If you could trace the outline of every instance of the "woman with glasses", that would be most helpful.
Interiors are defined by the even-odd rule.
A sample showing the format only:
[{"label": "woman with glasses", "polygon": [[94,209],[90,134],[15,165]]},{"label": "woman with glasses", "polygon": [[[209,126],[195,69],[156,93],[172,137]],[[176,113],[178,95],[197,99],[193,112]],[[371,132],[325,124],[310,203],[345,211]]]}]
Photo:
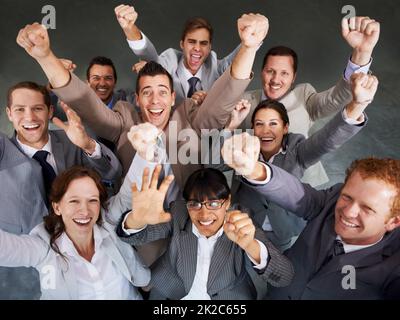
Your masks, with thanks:
[{"label": "woman with glasses", "polygon": [[140,245],[160,239],[169,239],[169,244],[165,254],[152,265],[152,278],[150,283],[152,287],[150,299],[179,299],[192,300],[229,299],[253,299],[257,297],[255,287],[249,274],[253,270],[272,286],[287,286],[293,277],[293,270],[290,262],[266,238],[261,230],[255,228],[248,215],[238,210],[230,211],[230,190],[225,177],[220,171],[213,169],[202,169],[195,172],[188,178],[183,191],[184,201],[173,202],[168,213],[164,211],[163,204],[168,188],[173,178],[169,176],[157,187],[161,166],[157,166],[151,178],[147,167],[144,171],[141,192],[134,184],[132,198],[133,210],[124,216],[116,232],[123,240],[133,245]]}]

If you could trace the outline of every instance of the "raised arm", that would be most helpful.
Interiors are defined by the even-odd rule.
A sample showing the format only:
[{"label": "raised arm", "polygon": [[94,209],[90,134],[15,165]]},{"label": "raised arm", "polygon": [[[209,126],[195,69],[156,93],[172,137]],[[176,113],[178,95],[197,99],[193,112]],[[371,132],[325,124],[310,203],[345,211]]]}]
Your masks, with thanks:
[{"label": "raised arm", "polygon": [[[136,56],[142,60],[149,61],[155,61],[159,63],[158,54],[154,46],[148,38],[142,34],[141,30],[137,27],[136,22],[139,15],[133,6],[124,5],[120,5],[115,8],[115,14],[118,22],[126,37],[130,47]],[[135,41],[139,41],[141,42],[136,49]]]},{"label": "raised arm", "polygon": [[340,110],[343,106],[351,101],[351,92],[349,83],[351,75],[355,72],[360,72],[367,73],[369,69],[369,64],[371,63],[373,50],[379,39],[380,29],[380,23],[367,17],[354,17],[342,20],[341,29],[342,36],[352,49],[352,54],[348,65],[346,69],[345,74],[334,87],[322,92],[316,93],[315,89],[310,86],[305,87],[304,95],[307,100],[307,110],[311,119],[315,120],[327,116]]},{"label": "raised arm", "polygon": [[252,68],[257,50],[260,44],[264,39],[268,33],[269,25],[268,19],[264,16],[259,14],[244,14],[238,21],[238,31],[241,41],[241,45],[239,50],[232,63],[231,68],[227,69],[223,75],[215,82],[209,91],[201,107],[197,109],[197,113],[192,123],[193,128],[197,130],[204,129],[223,128],[229,119],[232,111],[247,87],[252,77]]},{"label": "raised arm", "polygon": [[333,151],[337,149],[359,132],[366,125],[366,120],[363,114],[364,110],[372,101],[377,89],[378,83],[377,77],[360,73],[353,75],[351,79],[352,95],[352,101],[323,127],[307,139],[300,142],[296,145],[297,161],[305,168],[307,168],[319,160],[325,154]]}]

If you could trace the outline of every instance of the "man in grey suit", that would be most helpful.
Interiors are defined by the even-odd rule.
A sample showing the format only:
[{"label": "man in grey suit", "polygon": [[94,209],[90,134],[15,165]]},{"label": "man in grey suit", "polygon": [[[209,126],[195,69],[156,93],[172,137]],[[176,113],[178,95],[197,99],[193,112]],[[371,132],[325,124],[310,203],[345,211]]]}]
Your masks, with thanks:
[{"label": "man in grey suit", "polygon": [[306,184],[302,184],[298,179],[274,165],[257,162],[257,155],[246,150],[252,144],[257,145],[258,142],[248,135],[246,149],[239,145],[230,146],[236,150],[229,164],[238,172],[247,174],[244,182],[271,201],[305,219],[309,222],[295,244],[285,253],[292,262],[295,270],[294,280],[289,287],[282,289],[272,288],[269,292],[270,297],[280,299],[400,299],[400,217],[400,160],[371,158],[354,161],[347,173],[344,185],[339,184],[329,189],[318,191]]},{"label": "man in grey suit", "polygon": [[[345,105],[351,101],[350,77],[354,73],[368,73],[372,60],[372,52],[379,38],[380,26],[378,22],[367,17],[356,17],[342,20],[342,36],[353,50],[347,66],[336,85],[325,91],[317,92],[311,84],[307,83],[294,85],[297,73],[298,58],[296,52],[289,48],[281,46],[272,48],[265,55],[262,66],[261,79],[262,89],[248,92],[242,97],[251,103],[250,116],[260,101],[267,99],[277,100],[285,105],[288,112],[291,132],[303,134],[305,138],[309,136],[309,131],[315,121],[324,117],[335,114]],[[309,183],[313,186],[318,186],[329,181],[322,164],[318,162],[306,171],[302,181]],[[241,129],[251,129],[251,119],[249,115],[242,124]]]},{"label": "man in grey suit", "polygon": [[211,50],[213,30],[209,22],[202,18],[193,18],[188,20],[185,24],[180,43],[181,51],[170,48],[158,55],[157,51],[151,42],[141,31],[137,26],[136,22],[138,15],[133,6],[121,5],[115,8],[115,13],[118,21],[127,38],[128,44],[136,56],[145,61],[155,61],[162,65],[171,75],[173,79],[176,96],[176,101],[179,105],[186,97],[191,98],[200,105],[204,99],[206,92],[211,88],[213,84],[224,72],[229,67],[239,48],[237,48],[231,53],[223,59],[219,60],[216,53]]},{"label": "man in grey suit", "polygon": [[77,114],[63,103],[61,105],[68,119],[68,123],[63,123],[59,118],[53,118],[53,123],[63,130],[48,131],[49,122],[53,114],[53,108],[50,104],[50,97],[47,89],[32,82],[21,82],[8,89],[6,113],[16,132],[12,139],[15,145],[27,156],[34,159],[32,163],[38,172],[42,171],[47,195],[50,189],[52,180],[56,174],[74,165],[82,165],[94,168],[101,174],[103,179],[113,180],[120,177],[121,172],[121,166],[115,155],[106,147],[88,136]]}]

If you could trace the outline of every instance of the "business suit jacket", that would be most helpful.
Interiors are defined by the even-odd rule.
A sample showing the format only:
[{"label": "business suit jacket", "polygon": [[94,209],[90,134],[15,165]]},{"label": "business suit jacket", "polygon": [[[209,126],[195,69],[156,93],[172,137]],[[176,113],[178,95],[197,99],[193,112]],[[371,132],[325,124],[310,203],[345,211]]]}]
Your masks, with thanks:
[{"label": "business suit jacket", "polygon": [[[200,168],[200,139],[201,129],[224,128],[237,101],[244,92],[251,79],[239,80],[232,78],[229,68],[215,83],[200,108],[190,99],[184,100],[172,113],[169,124],[165,131],[165,143],[176,181],[182,190],[186,180],[192,172]],[[85,123],[99,136],[115,143],[117,147],[116,153],[122,164],[123,170],[123,175],[125,175],[132,161],[135,151],[127,138],[127,134],[132,126],[143,123],[141,116],[133,106],[126,102],[120,101],[116,104],[113,111],[109,110],[87,85],[72,74],[70,82],[65,87],[53,90],[58,96],[75,110]],[[188,164],[179,162],[176,158],[177,152],[181,147],[189,147],[187,141],[178,141],[178,135],[185,129],[193,130],[194,136],[191,136],[190,144],[191,150],[195,150],[194,157],[198,164]]]},{"label": "business suit jacket", "polygon": [[[301,179],[306,169],[317,162],[325,154],[331,152],[337,149],[357,134],[367,124],[367,118],[364,114],[365,120],[361,125],[351,125],[346,122],[343,117],[342,112],[338,112],[326,125],[307,139],[301,134],[289,133],[284,142],[284,151],[275,156],[272,163],[297,177]],[[287,249],[292,237],[298,236],[305,226],[305,221],[301,218],[268,201],[261,194],[256,193],[239,179],[235,179],[232,188],[234,192],[234,196],[233,200],[250,209],[253,218],[261,227],[267,215],[273,230],[267,233],[269,238],[278,248]]]},{"label": "business suit jacket", "polygon": [[[48,214],[45,202],[45,193],[42,175],[40,170],[38,170],[31,160],[22,153],[6,135],[0,132],[0,229],[15,234],[27,234],[37,225],[43,221],[43,217]],[[31,268],[12,268],[0,267],[0,299],[37,299],[40,295],[39,277],[37,271]]]},{"label": "business suit jacket", "polygon": [[[120,223],[116,232],[123,240],[133,245],[138,245],[163,238],[169,238],[169,245],[167,251],[152,267],[152,278],[151,283],[153,287],[152,292],[157,298],[180,299],[188,294],[192,286],[195,275],[197,262],[197,238],[192,231],[192,223],[186,208],[184,201],[175,201],[171,207],[172,221],[168,223],[148,226],[140,232],[127,237],[123,231]],[[246,269],[246,264],[250,262],[246,254],[242,249],[223,234],[217,241],[211,260],[207,286],[207,292],[211,298],[216,300],[239,299],[256,299],[256,294],[255,288]],[[284,286],[289,284],[293,275],[293,271],[290,262],[266,239],[261,230],[256,229],[256,238],[266,245],[269,255],[269,260],[265,269],[261,271],[265,281],[274,286]]]},{"label": "business suit jacket", "polygon": [[[272,169],[272,179],[268,184],[250,187],[261,194],[269,201],[275,202],[282,207],[307,220],[307,225],[292,248],[285,253],[294,265],[295,275],[291,284],[286,288],[279,289],[272,288],[268,295],[275,299],[400,299],[400,229],[387,233],[381,241],[374,245],[357,251],[333,257],[330,261],[326,262],[327,257],[331,254],[336,234],[334,230],[335,206],[342,187],[340,184],[326,190],[318,191],[307,185],[302,183],[296,178],[280,168],[270,165]],[[342,272],[344,266],[353,266],[355,270],[356,289],[350,289],[346,290],[342,288],[342,281],[347,274]]]},{"label": "business suit jacket", "polygon": [[[100,174],[103,179],[111,180],[119,178],[121,174],[121,166],[115,155],[104,145],[100,143],[102,157],[98,159],[94,159],[87,156],[84,151],[71,142],[63,130],[50,130],[49,134],[51,137],[51,145],[55,160],[58,172],[59,173],[75,165],[80,165],[89,167],[95,169]],[[33,167],[34,165],[37,171],[41,173],[41,167],[39,163],[32,159],[31,159]],[[12,140],[20,149],[14,133]],[[23,152],[21,148],[21,152]]]},{"label": "business suit jacket", "polygon": [[[162,65],[171,75],[173,79],[174,87],[176,94],[176,103],[179,104],[185,100],[187,96],[186,95],[182,83],[187,83],[186,77],[184,76],[183,69],[181,62],[183,59],[183,52],[172,48],[170,48],[158,55],[157,51],[151,41],[144,35],[143,35],[145,42],[144,48],[137,50],[132,50],[139,59],[146,61],[154,61]],[[203,65],[201,86],[204,91],[210,90],[213,84],[224,72],[231,64],[240,47],[239,45],[235,50],[225,57],[219,60],[216,53],[212,50]]]},{"label": "business suit jacket", "polygon": [[[311,84],[306,83],[297,85],[293,88],[284,96],[279,100],[286,108],[288,113],[290,125],[290,132],[301,134],[308,138],[310,129],[316,120],[320,119],[333,114],[337,112],[350,102],[352,97],[350,84],[342,76],[335,86],[323,92],[317,92]],[[316,186],[321,185],[328,182],[329,180],[321,163],[317,162],[304,173],[303,182]],[[246,92],[243,98],[248,100],[251,104],[251,109],[249,115],[244,121],[241,126],[242,130],[251,128],[251,116],[254,110],[262,99],[262,90],[256,90],[254,91]]]}]

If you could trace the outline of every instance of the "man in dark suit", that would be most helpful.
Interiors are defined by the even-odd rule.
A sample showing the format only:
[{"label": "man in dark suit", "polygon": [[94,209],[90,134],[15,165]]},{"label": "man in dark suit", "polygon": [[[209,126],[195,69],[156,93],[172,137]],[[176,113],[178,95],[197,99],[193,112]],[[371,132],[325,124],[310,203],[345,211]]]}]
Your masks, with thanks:
[{"label": "man in dark suit", "polygon": [[[294,279],[289,287],[282,289],[273,288],[269,292],[269,296],[275,299],[400,299],[400,293],[400,193],[400,160],[371,158],[354,161],[348,170],[344,185],[339,184],[329,189],[318,191],[281,169],[272,165],[257,162],[258,154],[252,153],[251,147],[257,147],[258,140],[247,135],[243,146],[230,140],[226,141],[223,152],[224,159],[239,173],[247,174],[245,181],[254,190],[263,194],[267,199],[307,220],[307,225],[292,248],[285,253],[292,262],[295,270]],[[236,150],[230,158],[228,150]]]}]

